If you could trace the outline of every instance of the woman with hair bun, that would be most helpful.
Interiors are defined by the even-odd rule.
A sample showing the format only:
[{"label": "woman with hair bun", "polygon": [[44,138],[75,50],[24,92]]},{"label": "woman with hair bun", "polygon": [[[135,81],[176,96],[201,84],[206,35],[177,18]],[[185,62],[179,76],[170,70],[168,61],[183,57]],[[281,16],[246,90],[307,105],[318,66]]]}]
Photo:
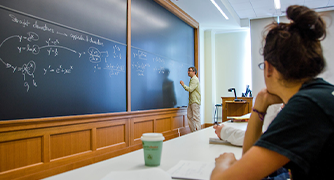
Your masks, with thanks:
[{"label": "woman with hair bun", "polygon": [[[287,16],[291,23],[273,23],[267,26],[263,50],[264,62],[259,64],[260,69],[264,69],[264,76],[266,87],[259,92],[256,98],[245,136],[243,150],[243,157],[237,161],[233,153],[225,153],[216,158],[216,165],[211,175],[211,180],[256,179],[263,179],[273,172],[282,167],[289,169],[293,180],[321,179],[333,179],[334,145],[334,86],[322,79],[317,77],[324,69],[326,65],[320,41],[326,37],[326,25],[323,19],[314,11],[304,6],[295,5],[287,8]],[[269,126],[267,131],[262,134],[263,119],[269,106],[278,103],[282,103],[286,105]]]}]

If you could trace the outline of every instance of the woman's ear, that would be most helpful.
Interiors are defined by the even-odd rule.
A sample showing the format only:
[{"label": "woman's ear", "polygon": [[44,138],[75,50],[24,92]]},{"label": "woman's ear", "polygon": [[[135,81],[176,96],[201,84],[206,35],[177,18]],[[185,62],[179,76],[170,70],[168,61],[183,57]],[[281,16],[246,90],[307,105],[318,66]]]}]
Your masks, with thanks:
[{"label": "woman's ear", "polygon": [[274,68],[268,61],[264,61],[265,65],[264,72],[265,70],[265,74],[267,77],[271,77],[273,74]]}]

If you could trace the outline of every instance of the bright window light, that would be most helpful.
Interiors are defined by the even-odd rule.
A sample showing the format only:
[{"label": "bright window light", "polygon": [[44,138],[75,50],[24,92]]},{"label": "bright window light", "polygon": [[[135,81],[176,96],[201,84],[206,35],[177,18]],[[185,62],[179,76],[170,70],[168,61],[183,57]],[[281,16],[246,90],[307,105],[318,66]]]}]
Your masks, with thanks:
[{"label": "bright window light", "polygon": [[216,4],[215,0],[211,0],[211,1],[220,12],[225,18],[227,21],[229,19],[219,6]]},{"label": "bright window light", "polygon": [[274,0],[275,9],[281,9],[281,5],[280,0]]}]

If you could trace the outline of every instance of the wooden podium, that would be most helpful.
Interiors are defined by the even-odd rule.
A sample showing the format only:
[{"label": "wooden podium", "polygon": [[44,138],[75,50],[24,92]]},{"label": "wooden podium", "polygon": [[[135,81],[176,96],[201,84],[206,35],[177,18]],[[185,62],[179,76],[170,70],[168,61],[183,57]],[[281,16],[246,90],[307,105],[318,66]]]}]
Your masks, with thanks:
[{"label": "wooden podium", "polygon": [[236,102],[234,101],[235,97],[222,97],[222,122],[227,121],[227,116],[241,116],[250,113],[252,110],[252,103],[253,97],[238,97],[238,99],[241,99],[245,101]]}]

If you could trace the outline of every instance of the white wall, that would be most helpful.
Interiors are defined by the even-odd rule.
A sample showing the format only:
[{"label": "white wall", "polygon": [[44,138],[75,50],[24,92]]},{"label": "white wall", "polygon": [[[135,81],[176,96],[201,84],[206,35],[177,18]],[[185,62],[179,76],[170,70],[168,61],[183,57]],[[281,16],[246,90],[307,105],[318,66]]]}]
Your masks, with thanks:
[{"label": "white wall", "polygon": [[334,45],[334,25],[331,24],[334,23],[334,11],[331,11],[327,13],[330,18],[323,18],[326,20],[328,28],[326,39],[323,41],[322,42],[323,52],[326,59],[327,67],[327,69],[321,74],[318,76],[323,78],[327,81],[332,84],[334,84],[334,73],[333,75],[334,69],[334,53],[333,49]]},{"label": "white wall", "polygon": [[[244,31],[229,33],[218,33],[208,30],[204,32],[204,69],[201,64],[201,69],[204,70],[204,86],[202,86],[202,94],[204,94],[204,99],[203,103],[204,109],[204,123],[213,123],[215,104],[221,104],[221,97],[234,97],[234,94],[227,91],[228,88],[235,87],[237,91],[237,96],[240,97],[242,92],[246,91],[246,85],[251,85],[251,72],[250,37],[249,31]],[[222,108],[219,108],[219,117],[221,117]]]},{"label": "white wall", "polygon": [[237,93],[237,97],[241,97],[241,93],[246,91],[246,85],[250,85],[250,89],[252,87],[251,72],[251,64],[250,41],[250,34],[248,30],[237,32],[216,34],[216,43],[215,48],[216,53],[215,60],[216,92],[216,103],[221,103],[221,97],[234,97],[234,92],[228,92],[228,88],[234,87]]},{"label": "white wall", "polygon": [[[266,25],[270,24],[272,22],[277,19],[270,18],[265,19],[261,19],[251,20],[251,42],[252,64],[252,80],[253,86],[252,90],[255,97],[259,91],[266,86],[265,85],[263,75],[263,71],[258,68],[258,64],[264,61],[263,56],[259,53],[263,53],[261,51],[263,39],[262,33]],[[330,22],[328,18],[324,18],[328,21],[328,33],[326,39],[322,42],[323,52],[327,62],[327,68],[320,76],[329,82],[334,84],[334,73],[333,75],[334,67],[334,60],[333,62],[334,54],[333,50],[334,42],[334,25],[329,26]],[[289,20],[285,17],[280,17],[280,22],[289,22]],[[334,10],[327,13],[333,19],[334,17]]]},{"label": "white wall", "polygon": [[204,34],[204,54],[205,52],[204,59],[204,65],[205,63],[204,74],[205,78],[204,79],[204,87],[201,87],[202,92],[203,90],[205,91],[204,98],[204,109],[204,122],[206,123],[213,122],[213,109],[215,97],[214,89],[215,83],[214,78],[215,80],[214,68],[215,60],[214,62],[215,54],[215,47],[214,49],[215,43],[214,32],[210,31],[205,31]]}]

